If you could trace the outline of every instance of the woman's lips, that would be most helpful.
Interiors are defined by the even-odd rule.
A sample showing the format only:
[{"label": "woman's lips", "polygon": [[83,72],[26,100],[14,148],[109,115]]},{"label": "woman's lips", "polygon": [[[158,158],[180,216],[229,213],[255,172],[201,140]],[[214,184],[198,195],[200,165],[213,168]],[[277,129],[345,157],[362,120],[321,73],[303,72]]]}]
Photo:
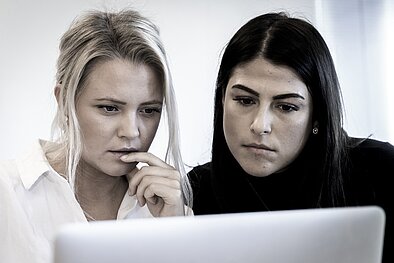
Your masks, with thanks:
[{"label": "woman's lips", "polygon": [[242,145],[247,148],[246,149],[254,154],[263,155],[270,155],[274,153],[275,151],[275,150],[263,144],[250,143],[252,144],[248,144]]},{"label": "woman's lips", "polygon": [[122,156],[129,154],[133,152],[137,152],[137,150],[133,148],[134,149],[124,149],[114,150],[110,150],[109,152],[119,158]]},{"label": "woman's lips", "polygon": [[253,148],[263,150],[270,151],[274,151],[273,149],[263,144],[252,143],[250,144],[245,144],[244,146],[249,148]]}]

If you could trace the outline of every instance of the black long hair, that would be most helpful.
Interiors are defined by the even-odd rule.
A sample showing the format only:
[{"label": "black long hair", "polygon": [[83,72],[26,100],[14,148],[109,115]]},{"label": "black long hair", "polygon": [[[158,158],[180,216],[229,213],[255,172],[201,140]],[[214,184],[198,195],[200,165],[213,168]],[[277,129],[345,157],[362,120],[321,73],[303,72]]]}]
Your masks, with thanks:
[{"label": "black long hair", "polygon": [[219,70],[216,84],[214,116],[214,129],[212,149],[212,171],[220,196],[220,186],[227,178],[229,173],[233,173],[241,168],[230,152],[225,139],[223,129],[223,110],[222,99],[225,93],[227,85],[235,67],[259,57],[263,58],[276,65],[290,67],[306,85],[312,97],[313,105],[313,124],[317,121],[319,129],[318,135],[310,136],[306,146],[319,161],[314,166],[317,170],[313,172],[322,179],[321,188],[317,202],[317,206],[321,206],[324,198],[324,206],[340,206],[346,204],[343,186],[346,162],[348,136],[342,128],[343,122],[342,98],[339,84],[333,61],[328,48],[320,33],[308,22],[304,20],[290,17],[284,13],[268,13],[252,19],[240,28],[228,43],[223,54]]}]

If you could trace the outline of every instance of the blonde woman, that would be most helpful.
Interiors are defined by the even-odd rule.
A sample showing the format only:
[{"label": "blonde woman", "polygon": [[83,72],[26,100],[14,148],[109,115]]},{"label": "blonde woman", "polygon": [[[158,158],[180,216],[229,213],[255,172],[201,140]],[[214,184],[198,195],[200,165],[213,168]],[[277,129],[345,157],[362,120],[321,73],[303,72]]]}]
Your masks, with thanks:
[{"label": "blonde woman", "polygon": [[[148,20],[130,9],[115,13],[96,11],[89,11],[76,19],[62,37],[57,67],[57,84],[54,92],[59,107],[53,124],[54,140],[50,142],[39,140],[33,149],[18,160],[0,163],[0,229],[2,240],[0,247],[3,262],[50,262],[52,241],[56,232],[63,223],[99,220],[123,219],[137,217],[158,217],[191,214],[191,199],[190,186],[186,177],[178,145],[176,104],[165,52],[156,27]],[[165,161],[147,152],[154,138],[161,119],[162,112],[166,112],[169,135],[167,153]],[[135,165],[140,162],[147,164],[140,169]]]}]

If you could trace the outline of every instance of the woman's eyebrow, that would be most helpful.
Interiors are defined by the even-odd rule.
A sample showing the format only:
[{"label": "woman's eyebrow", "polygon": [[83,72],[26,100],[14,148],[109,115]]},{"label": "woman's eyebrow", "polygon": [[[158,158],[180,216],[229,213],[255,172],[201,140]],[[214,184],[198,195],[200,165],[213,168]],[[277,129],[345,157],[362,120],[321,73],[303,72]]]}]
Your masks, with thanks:
[{"label": "woman's eyebrow", "polygon": [[[297,93],[285,93],[287,94],[282,94],[273,96],[273,99],[276,100],[284,99],[289,98],[299,98],[303,100],[305,100],[305,98],[301,95]],[[233,89],[239,89],[247,92],[257,97],[261,96],[260,95],[259,93],[252,89],[240,84],[236,84],[231,87]]]},{"label": "woman's eyebrow", "polygon": [[126,105],[127,103],[123,101],[121,101],[117,99],[110,97],[103,97],[105,98],[102,98],[94,99],[99,102],[110,102],[123,105]]},{"label": "woman's eyebrow", "polygon": [[273,99],[277,100],[289,98],[299,98],[303,100],[305,100],[305,98],[301,95],[297,93],[288,93],[286,94],[282,94],[274,96],[273,95]]},{"label": "woman's eyebrow", "polygon": [[250,93],[255,96],[258,97],[260,96],[260,94],[254,90],[243,85],[237,84],[234,85],[230,88],[235,89],[239,89],[247,92]]},{"label": "woman's eyebrow", "polygon": [[142,105],[162,105],[163,103],[163,101],[159,100],[150,100],[152,101],[147,101],[140,104]]},{"label": "woman's eyebrow", "polygon": [[[121,101],[117,99],[110,97],[106,97],[102,98],[94,99],[98,102],[110,102],[115,104],[126,105],[127,103],[128,102]],[[140,104],[143,105],[156,105],[154,104],[162,105],[163,103],[163,101],[161,100],[149,100],[144,102]]]}]

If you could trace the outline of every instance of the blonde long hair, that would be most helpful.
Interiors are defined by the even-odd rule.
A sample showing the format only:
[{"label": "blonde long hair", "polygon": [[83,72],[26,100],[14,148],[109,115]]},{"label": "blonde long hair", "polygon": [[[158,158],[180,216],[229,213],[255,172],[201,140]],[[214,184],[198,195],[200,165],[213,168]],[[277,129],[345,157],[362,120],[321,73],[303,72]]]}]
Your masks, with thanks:
[{"label": "blonde long hair", "polygon": [[54,163],[65,163],[65,175],[71,187],[75,192],[75,180],[76,170],[81,157],[82,147],[82,137],[76,113],[76,101],[94,65],[101,61],[111,59],[125,59],[133,63],[146,65],[153,69],[161,79],[164,92],[164,114],[167,119],[169,137],[166,152],[165,161],[173,166],[180,172],[183,195],[187,206],[192,207],[192,192],[182,159],[179,144],[179,131],[176,102],[167,56],[160,38],[158,28],[149,20],[141,16],[138,12],[131,10],[123,10],[119,12],[106,12],[94,10],[85,13],[75,19],[68,30],[62,36],[60,44],[60,53],[57,64],[56,82],[61,87],[58,96],[58,109],[52,125],[52,137],[56,144],[49,144],[45,146],[45,152],[51,154]]}]

